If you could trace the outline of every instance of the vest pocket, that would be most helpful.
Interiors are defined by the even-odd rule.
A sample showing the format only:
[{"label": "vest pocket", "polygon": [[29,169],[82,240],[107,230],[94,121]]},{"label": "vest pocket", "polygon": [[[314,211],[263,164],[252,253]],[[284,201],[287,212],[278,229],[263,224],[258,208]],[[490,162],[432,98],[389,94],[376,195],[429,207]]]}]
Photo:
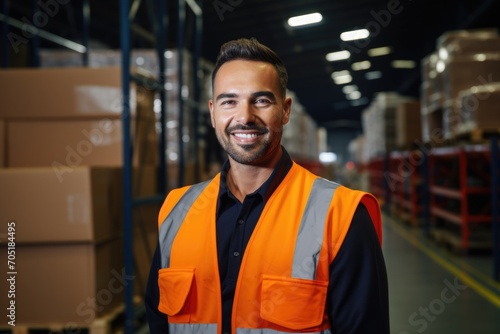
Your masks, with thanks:
[{"label": "vest pocket", "polygon": [[160,299],[158,310],[170,316],[177,315],[183,309],[190,291],[194,276],[194,268],[184,269],[163,268],[159,270],[158,280]]},{"label": "vest pocket", "polygon": [[319,326],[323,323],[328,284],[326,281],[317,281],[264,275],[263,278],[261,294],[261,306],[260,313],[262,318],[277,325],[295,330],[302,330]]}]

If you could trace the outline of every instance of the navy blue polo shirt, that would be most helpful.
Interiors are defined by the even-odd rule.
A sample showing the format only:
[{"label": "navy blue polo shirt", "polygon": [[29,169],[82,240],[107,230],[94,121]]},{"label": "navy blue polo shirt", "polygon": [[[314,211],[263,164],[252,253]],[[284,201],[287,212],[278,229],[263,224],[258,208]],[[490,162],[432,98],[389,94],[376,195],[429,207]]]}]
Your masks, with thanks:
[{"label": "navy blue polo shirt", "polygon": [[234,294],[242,257],[246,246],[263,210],[264,206],[267,201],[284,178],[292,166],[292,161],[287,152],[283,148],[283,154],[269,178],[261,187],[251,194],[247,195],[242,203],[231,193],[227,185],[227,176],[230,166],[228,159],[222,166],[220,188],[218,199],[217,212],[216,230],[219,270],[222,295],[223,334],[231,332],[231,316]]},{"label": "navy blue polo shirt", "polygon": [[[382,253],[372,221],[364,205],[360,204],[355,213],[349,230],[342,246],[330,267],[330,280],[326,310],[330,317],[332,333],[389,333],[388,294],[386,270]],[[246,196],[242,203],[228,190],[226,178],[230,166],[229,161],[225,162],[222,169],[216,216],[217,248],[222,297],[222,334],[231,333],[231,314],[235,289],[242,258],[249,239],[267,201],[289,171],[293,162],[284,148],[283,154],[273,172],[266,182],[253,193]],[[151,334],[168,333],[168,321],[166,316],[158,311],[159,296],[158,281],[158,273],[161,263],[160,253],[157,247],[152,263],[145,299],[145,304]]]}]

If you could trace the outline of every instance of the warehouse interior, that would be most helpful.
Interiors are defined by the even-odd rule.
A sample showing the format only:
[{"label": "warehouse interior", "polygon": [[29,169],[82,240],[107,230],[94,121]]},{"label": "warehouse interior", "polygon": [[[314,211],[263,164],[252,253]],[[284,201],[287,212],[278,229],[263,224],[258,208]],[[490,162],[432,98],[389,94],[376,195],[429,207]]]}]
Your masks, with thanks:
[{"label": "warehouse interior", "polygon": [[[326,179],[374,194],[382,207],[384,240],[382,245],[389,281],[391,333],[500,333],[500,216],[499,207],[500,61],[500,0],[421,0],[286,1],[242,0],[127,0],[113,1],[77,0],[17,1],[1,0],[0,5],[0,213],[0,247],[6,280],[1,280],[1,308],[0,333],[148,333],[143,301],[150,262],[157,243],[157,217],[162,201],[171,189],[207,180],[218,173],[225,157],[212,129],[207,101],[211,98],[211,74],[221,44],[233,39],[252,36],[278,53],[288,70],[288,94],[293,100],[290,122],[283,129],[282,143],[294,161]],[[293,19],[308,14],[314,21],[296,26]],[[14,314],[8,309],[15,302]]]}]

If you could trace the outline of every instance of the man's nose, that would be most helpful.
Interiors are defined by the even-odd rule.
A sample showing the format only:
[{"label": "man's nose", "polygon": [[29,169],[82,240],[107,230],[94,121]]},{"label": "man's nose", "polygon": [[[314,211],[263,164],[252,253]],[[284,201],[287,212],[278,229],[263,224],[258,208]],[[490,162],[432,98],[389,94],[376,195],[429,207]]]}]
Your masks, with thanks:
[{"label": "man's nose", "polygon": [[253,106],[251,103],[245,103],[242,103],[238,106],[236,118],[236,121],[243,124],[252,123],[255,121],[255,114]]}]

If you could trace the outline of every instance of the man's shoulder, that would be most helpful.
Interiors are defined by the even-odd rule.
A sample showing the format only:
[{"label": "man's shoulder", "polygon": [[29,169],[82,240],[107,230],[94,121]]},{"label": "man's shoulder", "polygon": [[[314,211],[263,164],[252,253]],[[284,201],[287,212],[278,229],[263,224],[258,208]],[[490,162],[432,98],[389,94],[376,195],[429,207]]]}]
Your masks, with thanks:
[{"label": "man's shoulder", "polygon": [[190,193],[200,193],[208,187],[212,188],[215,187],[218,189],[219,182],[217,178],[218,177],[215,177],[210,179],[196,183],[175,188],[169,191],[168,196],[167,194],[167,199],[170,197],[176,197],[180,198],[181,197],[185,194],[189,192]]}]

